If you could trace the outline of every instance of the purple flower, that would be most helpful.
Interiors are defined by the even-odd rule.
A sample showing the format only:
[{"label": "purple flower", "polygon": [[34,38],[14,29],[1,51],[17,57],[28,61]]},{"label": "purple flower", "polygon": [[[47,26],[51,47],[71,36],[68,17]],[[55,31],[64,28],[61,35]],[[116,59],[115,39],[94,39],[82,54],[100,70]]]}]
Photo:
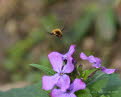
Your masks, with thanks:
[{"label": "purple flower", "polygon": [[69,56],[70,57],[72,58],[72,55],[75,51],[75,45],[71,45],[68,52],[66,54],[62,55],[63,60],[67,60]]},{"label": "purple flower", "polygon": [[80,79],[75,79],[73,83],[72,83],[68,89],[65,90],[67,91],[61,91],[61,89],[53,89],[51,93],[51,97],[75,97],[77,96],[73,93],[79,90],[85,89],[86,88],[86,84]]},{"label": "purple flower", "polygon": [[101,59],[93,56],[92,55],[90,56],[86,56],[83,52],[80,54],[80,58],[84,60],[87,60],[94,65],[91,65],[96,68],[100,68],[101,66]]},{"label": "purple flower", "polygon": [[[53,52],[48,55],[48,57],[50,61],[50,62],[52,65],[53,70],[57,72],[55,75],[51,76],[43,76],[42,79],[42,88],[45,90],[50,90],[55,86],[56,86],[60,87],[62,91],[64,91],[69,87],[70,83],[70,79],[68,75],[66,75],[66,73],[70,73],[74,70],[74,66],[72,62],[73,58],[71,57],[75,50],[75,46],[73,45],[71,45],[69,51],[65,54],[64,55],[57,52]],[[64,65],[64,63],[66,59],[66,63]]]},{"label": "purple flower", "polygon": [[102,72],[107,73],[105,74],[110,74],[114,73],[116,69],[108,69],[105,67],[101,66],[101,59],[93,56],[91,55],[92,56],[87,56],[83,53],[81,53],[80,56],[80,58],[84,60],[87,60],[94,65],[91,65],[96,68],[100,68]]},{"label": "purple flower", "polygon": [[107,74],[111,74],[115,72],[117,70],[115,69],[108,69],[105,67],[101,67],[101,71]]}]

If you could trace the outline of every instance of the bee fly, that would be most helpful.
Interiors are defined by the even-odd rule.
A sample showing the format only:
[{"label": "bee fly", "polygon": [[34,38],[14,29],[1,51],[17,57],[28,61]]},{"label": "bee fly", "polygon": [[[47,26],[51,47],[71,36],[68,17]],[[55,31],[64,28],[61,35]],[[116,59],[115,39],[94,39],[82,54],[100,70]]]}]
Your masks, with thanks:
[{"label": "bee fly", "polygon": [[65,29],[64,28],[62,29],[56,28],[58,29],[53,29],[50,33],[50,35],[54,35],[60,38],[63,36],[63,32],[61,32]]}]

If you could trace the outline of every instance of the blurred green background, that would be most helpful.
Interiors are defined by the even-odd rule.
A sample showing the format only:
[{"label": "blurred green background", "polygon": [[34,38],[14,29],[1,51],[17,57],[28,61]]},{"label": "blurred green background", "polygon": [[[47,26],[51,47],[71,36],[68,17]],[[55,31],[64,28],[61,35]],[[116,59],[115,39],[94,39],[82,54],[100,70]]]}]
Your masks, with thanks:
[{"label": "blurred green background", "polygon": [[[79,53],[83,51],[84,52],[89,55],[92,54],[101,58],[106,67],[115,68],[119,68],[118,72],[121,73],[121,4],[120,0],[0,0],[0,86],[21,81],[28,82],[35,82],[41,79],[41,75],[44,75],[41,71],[28,65],[34,63],[42,65],[50,65],[47,57],[48,53],[54,51],[58,51],[62,53],[66,53],[68,49],[71,44],[77,44],[77,52],[75,53],[76,59],[80,61],[79,57]],[[63,32],[63,37],[60,39],[56,37],[49,35],[50,31],[56,28],[61,28],[64,26],[65,28]]]}]

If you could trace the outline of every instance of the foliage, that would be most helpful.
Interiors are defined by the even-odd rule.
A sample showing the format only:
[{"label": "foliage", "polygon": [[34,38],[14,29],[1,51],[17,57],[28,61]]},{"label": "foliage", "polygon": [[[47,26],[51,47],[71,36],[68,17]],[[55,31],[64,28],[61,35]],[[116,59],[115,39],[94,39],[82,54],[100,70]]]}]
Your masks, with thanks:
[{"label": "foliage", "polygon": [[[87,83],[87,87],[89,88],[91,93],[93,96],[94,97],[99,97],[100,94],[101,97],[105,96],[103,97],[109,97],[107,96],[112,97],[121,97],[118,95],[121,95],[119,92],[120,92],[121,85],[119,84],[121,84],[121,80],[118,75],[119,74],[115,74],[107,75],[103,73],[99,72],[97,72],[91,80]],[[113,96],[116,95],[118,96]]]},{"label": "foliage", "polygon": [[34,64],[29,64],[32,66],[39,69],[45,73],[46,74],[51,74],[49,75],[54,74],[54,71],[46,66],[42,65]]},{"label": "foliage", "polygon": [[[115,74],[107,75],[101,72],[97,72],[94,76],[94,77],[90,79],[91,80],[87,82],[87,88],[84,90],[80,90],[80,91],[75,94],[79,96],[76,97],[120,97],[121,93],[121,80],[118,75],[119,74]],[[13,89],[6,92],[0,92],[0,97],[50,97],[47,95],[49,95],[48,93],[41,89],[41,82],[40,82],[37,84],[33,85],[25,87],[26,88]]]},{"label": "foliage", "polygon": [[90,76],[92,76],[90,75],[97,71],[97,69],[92,69],[88,70],[83,71],[82,75],[83,73],[82,77],[84,80],[88,80],[86,79]]},{"label": "foliage", "polygon": [[41,87],[41,82],[37,83],[39,84],[32,85],[24,88],[20,88],[16,89],[18,88],[10,90],[6,92],[0,92],[0,97],[49,97],[48,93],[42,90]]}]

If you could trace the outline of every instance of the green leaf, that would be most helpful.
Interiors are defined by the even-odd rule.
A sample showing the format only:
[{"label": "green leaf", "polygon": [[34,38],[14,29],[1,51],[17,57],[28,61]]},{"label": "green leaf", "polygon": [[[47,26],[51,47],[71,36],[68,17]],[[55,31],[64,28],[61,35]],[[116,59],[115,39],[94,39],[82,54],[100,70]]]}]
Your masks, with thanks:
[{"label": "green leaf", "polygon": [[[118,74],[114,74],[110,75],[108,83],[106,86],[105,91],[112,91],[116,90],[121,87],[121,80]],[[112,87],[113,87],[113,88],[112,89]]]},{"label": "green leaf", "polygon": [[94,97],[99,97],[99,95],[103,94],[103,87],[104,89],[107,84],[109,76],[108,75],[101,72],[97,72],[91,80],[87,83],[87,87],[90,89],[91,93]]},{"label": "green leaf", "polygon": [[102,95],[99,97],[111,97],[108,95]]},{"label": "green leaf", "polygon": [[113,74],[111,75],[110,75],[108,83],[104,89],[103,88],[104,93],[108,95],[113,95],[110,97],[120,97],[121,93],[121,80],[118,74]]},{"label": "green leaf", "polygon": [[55,72],[51,69],[43,65],[35,64],[31,64],[29,65],[39,69],[45,73],[51,75],[53,75]]},{"label": "green leaf", "polygon": [[94,72],[98,69],[91,69],[89,70],[85,70],[82,75],[82,78],[85,80]]},{"label": "green leaf", "polygon": [[100,97],[107,97],[105,95],[101,95]]},{"label": "green leaf", "polygon": [[95,97],[103,96],[102,97],[104,96],[105,97],[121,97],[120,94],[121,96],[121,79],[120,79],[118,74],[110,74],[110,75],[102,73],[103,72],[97,72],[91,80],[90,78],[90,80],[87,84],[87,86],[90,90],[91,94]]},{"label": "green leaf", "polygon": [[88,85],[90,85],[102,79],[110,77],[109,76],[109,75],[104,73],[100,71],[97,71],[92,78],[90,78],[87,84]]},{"label": "green leaf", "polygon": [[99,93],[102,93],[103,87],[104,89],[108,81],[108,79],[106,78],[99,80],[94,83],[88,87],[94,92],[97,93],[101,94]]},{"label": "green leaf", "polygon": [[92,97],[92,96],[89,89],[88,88],[84,90],[80,90],[80,91],[76,93],[77,97]]},{"label": "green leaf", "polygon": [[0,97],[49,97],[48,93],[41,89],[41,83],[37,83],[39,84],[32,85],[24,88],[17,88],[10,90],[6,92],[0,92]]},{"label": "green leaf", "polygon": [[111,97],[121,97],[121,86],[119,89],[115,91],[111,91],[111,95],[110,93]]}]

